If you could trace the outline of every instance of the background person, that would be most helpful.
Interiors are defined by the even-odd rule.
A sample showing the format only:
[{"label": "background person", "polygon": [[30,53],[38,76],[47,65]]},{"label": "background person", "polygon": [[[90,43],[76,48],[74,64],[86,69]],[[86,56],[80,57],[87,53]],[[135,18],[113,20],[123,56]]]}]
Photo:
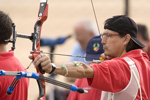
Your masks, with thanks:
[{"label": "background person", "polygon": [[[10,50],[9,52],[7,49],[7,45],[9,43],[4,41],[10,39],[10,38],[12,34],[12,21],[10,17],[2,11],[0,11],[0,70],[11,71],[26,71],[25,69],[19,61],[14,55],[14,52]],[[28,94],[29,79],[27,78],[21,78],[17,84],[12,94],[8,96],[7,94],[7,90],[9,86],[10,86],[13,81],[15,77],[13,76],[0,76],[0,100],[27,100]]]},{"label": "background person", "polygon": [[[72,51],[71,55],[73,55],[84,56],[85,54],[87,45],[90,39],[97,35],[98,35],[98,31],[95,23],[87,19],[81,19],[78,21],[77,22],[74,27],[74,31],[77,42],[73,48]],[[85,63],[87,64],[89,64],[85,62],[84,58],[72,57],[70,57],[69,60],[69,62],[74,61],[80,61]]]},{"label": "background person", "polygon": [[141,24],[137,24],[138,28],[138,38],[145,46],[142,50],[148,54],[148,55],[150,59],[150,43],[148,30],[146,26],[146,25]]},{"label": "background person", "polygon": [[[102,90],[101,93],[101,100],[106,100],[110,99],[119,100],[149,100],[150,98],[150,82],[149,78],[150,74],[150,64],[149,59],[146,53],[140,49],[146,46],[140,42],[137,38],[137,31],[138,31],[136,23],[130,18],[124,15],[117,15],[119,16],[114,16],[111,18],[109,18],[105,21],[103,34],[101,35],[102,37],[102,42],[104,51],[103,58],[107,59],[109,57],[113,59],[109,60],[103,62],[99,64],[95,64],[87,65],[81,62],[76,62],[78,63],[73,62],[63,63],[55,63],[56,68],[52,65],[50,60],[49,59],[46,55],[39,55],[34,61],[34,65],[37,66],[41,63],[42,69],[46,71],[46,73],[54,73],[66,76],[66,77],[87,78],[88,82],[88,84],[92,87]],[[63,69],[64,67],[65,65],[65,69]],[[31,55],[30,58],[32,58]]]}]

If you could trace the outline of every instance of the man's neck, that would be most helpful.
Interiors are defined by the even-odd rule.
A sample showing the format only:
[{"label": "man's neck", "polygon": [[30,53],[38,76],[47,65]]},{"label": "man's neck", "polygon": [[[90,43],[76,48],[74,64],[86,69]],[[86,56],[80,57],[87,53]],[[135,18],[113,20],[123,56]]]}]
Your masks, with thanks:
[{"label": "man's neck", "polygon": [[6,44],[0,44],[0,53],[8,52],[7,51],[7,49]]},{"label": "man's neck", "polygon": [[120,50],[122,49],[119,50],[123,52],[119,52],[121,53],[119,54],[114,58],[119,57],[120,57],[128,52],[126,52],[126,49],[124,49]]}]

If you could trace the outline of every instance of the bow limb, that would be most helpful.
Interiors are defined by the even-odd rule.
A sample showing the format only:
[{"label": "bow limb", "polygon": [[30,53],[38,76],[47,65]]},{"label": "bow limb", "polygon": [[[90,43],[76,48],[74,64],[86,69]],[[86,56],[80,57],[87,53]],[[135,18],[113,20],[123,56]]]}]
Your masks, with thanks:
[{"label": "bow limb", "polygon": [[[33,51],[32,55],[34,58],[35,59],[39,54],[36,53],[36,51],[40,51],[40,43],[41,31],[43,22],[47,19],[48,11],[48,7],[47,0],[41,0],[40,3],[40,8],[39,10],[37,22],[35,24],[34,29],[34,33],[32,33],[32,39],[33,37],[32,42],[33,42],[32,53]],[[46,100],[45,93],[45,82],[43,81],[37,80],[37,81],[39,88],[39,95],[38,100]],[[37,73],[43,76],[44,72],[42,70],[40,65],[38,66],[36,66]]]}]

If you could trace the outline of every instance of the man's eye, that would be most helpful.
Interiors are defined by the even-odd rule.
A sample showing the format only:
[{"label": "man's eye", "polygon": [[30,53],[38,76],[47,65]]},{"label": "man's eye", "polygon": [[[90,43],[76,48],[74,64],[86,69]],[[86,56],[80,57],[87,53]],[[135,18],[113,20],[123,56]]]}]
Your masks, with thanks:
[{"label": "man's eye", "polygon": [[104,35],[107,37],[110,35],[107,33]]}]

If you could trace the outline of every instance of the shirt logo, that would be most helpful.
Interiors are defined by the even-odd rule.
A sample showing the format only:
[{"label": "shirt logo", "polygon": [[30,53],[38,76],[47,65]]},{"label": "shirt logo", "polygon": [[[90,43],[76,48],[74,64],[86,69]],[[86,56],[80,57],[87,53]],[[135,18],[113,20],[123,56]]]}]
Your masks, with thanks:
[{"label": "shirt logo", "polygon": [[98,43],[94,43],[93,46],[93,50],[96,52],[99,50],[100,44]]}]

